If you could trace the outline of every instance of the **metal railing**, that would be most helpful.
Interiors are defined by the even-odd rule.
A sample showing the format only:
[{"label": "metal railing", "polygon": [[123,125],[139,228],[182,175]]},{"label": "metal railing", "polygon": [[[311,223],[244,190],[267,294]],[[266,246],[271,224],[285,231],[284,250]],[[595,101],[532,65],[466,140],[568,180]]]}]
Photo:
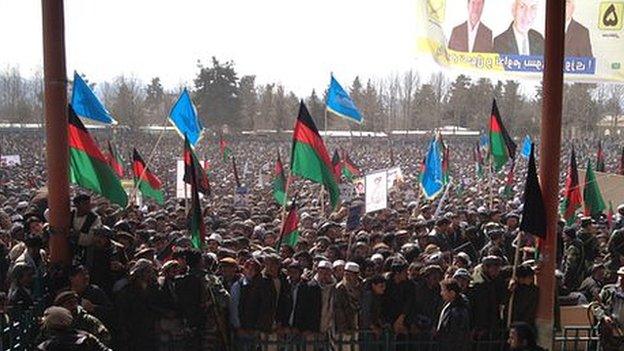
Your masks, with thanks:
[{"label": "metal railing", "polygon": [[566,326],[559,335],[555,336],[554,344],[555,346],[553,351],[601,351],[598,333],[596,327],[580,326]]}]

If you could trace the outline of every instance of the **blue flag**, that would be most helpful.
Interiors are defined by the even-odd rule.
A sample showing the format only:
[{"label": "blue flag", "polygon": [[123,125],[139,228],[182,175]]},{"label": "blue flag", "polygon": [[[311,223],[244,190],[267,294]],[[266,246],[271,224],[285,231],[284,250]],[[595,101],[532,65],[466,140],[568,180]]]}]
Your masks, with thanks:
[{"label": "blue flag", "polygon": [[528,159],[530,155],[531,151],[532,142],[530,137],[527,135],[526,135],[523,141],[522,149],[521,154],[525,159]]},{"label": "blue flag", "polygon": [[76,71],[74,73],[73,89],[72,93],[71,104],[75,112],[78,116],[86,118],[108,124],[118,124],[107,109],[103,105],[91,89]]},{"label": "blue flag", "polygon": [[171,110],[169,119],[182,137],[186,136],[188,139],[191,146],[195,146],[201,137],[203,128],[197,116],[196,108],[193,104],[186,88],[185,88],[174,105]]},{"label": "blue flag", "polygon": [[337,115],[353,121],[357,123],[362,123],[363,118],[353,101],[347,93],[332,75],[327,97],[327,109]]},{"label": "blue flag", "polygon": [[489,145],[489,135],[485,134],[482,134],[480,137],[480,148],[483,150],[487,149]]},{"label": "blue flag", "polygon": [[431,141],[426,158],[423,176],[421,178],[421,185],[424,194],[427,199],[433,199],[442,191],[444,184],[444,177],[442,165],[442,156],[440,152],[440,147],[438,142],[435,138]]}]

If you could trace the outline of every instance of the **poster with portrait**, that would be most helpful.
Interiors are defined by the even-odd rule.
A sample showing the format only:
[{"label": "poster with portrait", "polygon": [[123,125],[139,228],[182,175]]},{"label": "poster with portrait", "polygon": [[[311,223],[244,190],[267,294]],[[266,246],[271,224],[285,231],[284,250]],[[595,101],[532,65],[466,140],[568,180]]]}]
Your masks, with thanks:
[{"label": "poster with portrait", "polygon": [[387,208],[387,171],[384,170],[366,175],[365,180],[365,185],[366,189],[365,196],[365,203],[366,213],[368,213]]},{"label": "poster with portrait", "polygon": [[10,167],[21,165],[21,159],[20,155],[3,155],[1,156],[0,157],[0,165]]},{"label": "poster with portrait", "polygon": [[[477,73],[494,78],[518,78],[541,79],[544,66],[545,0],[417,0],[417,50],[420,54],[431,55],[438,64],[469,73]],[[568,82],[624,81],[624,9],[624,1],[583,0],[566,0],[565,49],[564,71]]]}]

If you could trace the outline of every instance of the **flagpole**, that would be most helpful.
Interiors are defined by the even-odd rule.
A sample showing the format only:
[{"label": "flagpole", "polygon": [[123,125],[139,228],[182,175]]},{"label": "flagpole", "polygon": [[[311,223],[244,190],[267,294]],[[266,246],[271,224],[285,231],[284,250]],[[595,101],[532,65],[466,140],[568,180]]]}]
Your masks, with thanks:
[{"label": "flagpole", "polygon": [[492,155],[490,155],[489,160],[489,207],[491,211],[493,208],[493,174],[492,159]]},{"label": "flagpole", "polygon": [[[520,254],[520,248],[522,243],[523,237],[523,232],[519,230],[517,237],[514,259],[514,263],[513,265],[511,281],[515,282],[516,286],[514,287],[517,288],[517,281],[516,283],[517,275],[517,270]],[[513,315],[513,308],[515,297],[515,288],[511,293],[508,306],[507,323],[507,329],[511,326]]]}]

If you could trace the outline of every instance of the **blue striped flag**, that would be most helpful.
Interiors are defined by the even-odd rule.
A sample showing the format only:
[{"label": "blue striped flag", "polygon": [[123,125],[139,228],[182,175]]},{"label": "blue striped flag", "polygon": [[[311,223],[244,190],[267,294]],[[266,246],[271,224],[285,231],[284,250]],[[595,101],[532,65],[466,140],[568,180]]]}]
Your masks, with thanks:
[{"label": "blue striped flag", "polygon": [[326,106],[329,111],[339,116],[358,123],[362,123],[363,119],[361,114],[351,98],[338,82],[332,75],[328,91]]},{"label": "blue striped flag", "polygon": [[197,115],[196,109],[192,102],[189,94],[186,88],[185,88],[172,108],[169,117],[170,122],[172,123],[182,137],[186,136],[191,146],[195,146],[197,142],[201,139],[203,127]]},{"label": "blue striped flag", "polygon": [[117,124],[117,122],[100,101],[91,89],[77,72],[74,72],[74,77],[71,104],[75,113],[79,116],[107,124]]}]

